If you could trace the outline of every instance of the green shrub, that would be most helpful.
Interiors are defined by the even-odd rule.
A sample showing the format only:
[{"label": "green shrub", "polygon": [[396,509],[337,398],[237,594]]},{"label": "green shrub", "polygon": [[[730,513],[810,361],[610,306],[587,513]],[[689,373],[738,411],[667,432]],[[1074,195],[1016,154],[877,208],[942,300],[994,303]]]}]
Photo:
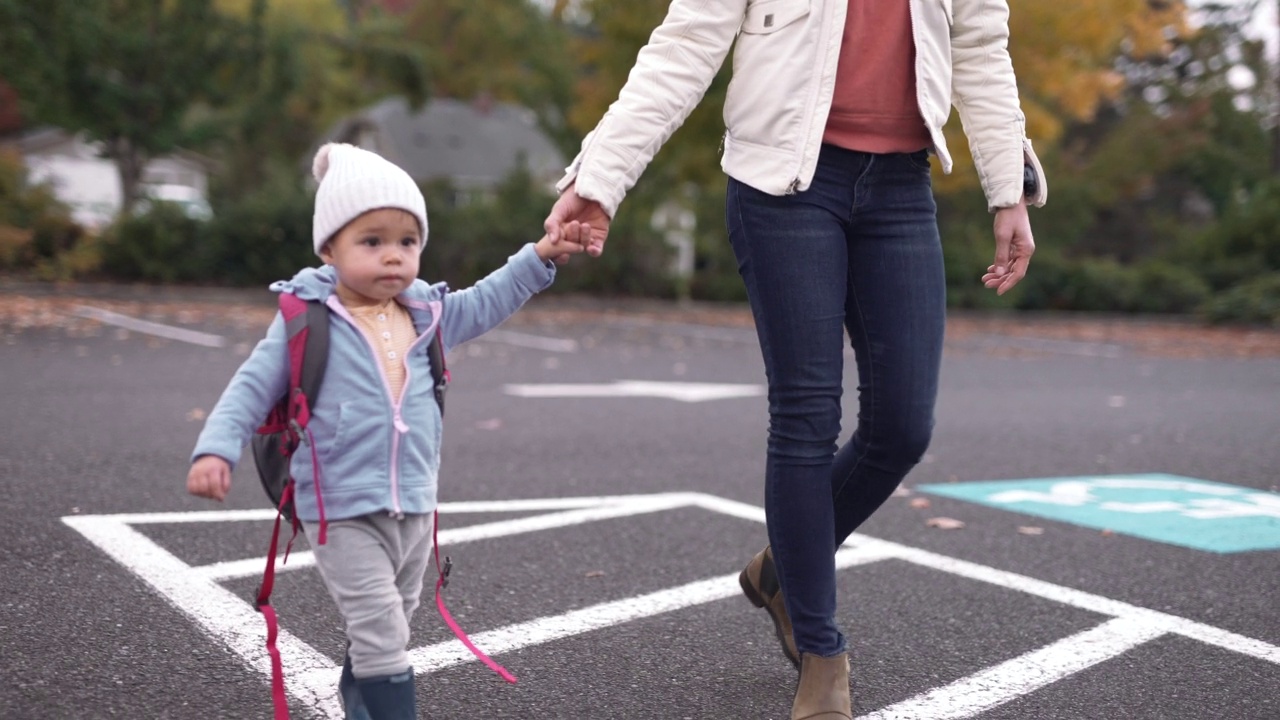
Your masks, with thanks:
[{"label": "green shrub", "polygon": [[1133,305],[1126,310],[1142,313],[1169,313],[1180,314],[1191,313],[1200,308],[1211,294],[1207,282],[1190,269],[1155,260],[1137,266],[1137,290],[1133,298]]},{"label": "green shrub", "polygon": [[[997,296],[995,292],[984,287],[980,279],[994,259],[994,242],[990,225],[980,225],[976,222],[949,222],[941,228],[948,308],[983,309],[1009,306],[1008,299]],[[1042,272],[1038,255],[1033,258],[1028,274]]]},{"label": "green shrub", "polygon": [[1040,252],[1034,257],[1027,275],[1015,290],[1013,296],[1015,307],[1024,310],[1095,311],[1118,312],[1127,311],[1133,308],[1138,292],[1138,272],[1108,259],[1085,258],[1081,259],[1068,259],[1054,253]]},{"label": "green shrub", "polygon": [[[537,241],[543,234],[543,223],[557,197],[539,188],[525,171],[516,171],[495,189],[492,197],[475,197],[459,204],[457,189],[445,181],[424,186],[430,227],[429,241],[422,262],[422,276],[429,281],[447,281],[451,287],[467,287],[505,263],[507,258],[526,243]],[[599,259],[576,255],[567,266],[562,267],[550,292],[659,297],[672,297],[675,291],[667,272],[668,250],[647,223],[651,211],[630,197],[627,206],[611,223],[606,250]]]},{"label": "green shrub", "polygon": [[1243,200],[1230,206],[1221,221],[1193,241],[1190,248],[1180,253],[1186,264],[1199,268],[1202,275],[1213,289],[1221,291],[1238,286],[1259,275],[1280,271],[1280,180],[1272,180],[1253,188]]},{"label": "green shrub", "polygon": [[301,181],[290,177],[281,177],[257,191],[213,207],[213,218],[203,227],[197,255],[200,259],[197,276],[190,279],[205,283],[245,286],[269,284],[273,281],[290,278],[304,267],[318,266],[321,262],[314,252],[312,236],[313,194],[304,187]]},{"label": "green shrub", "polygon": [[1280,327],[1280,272],[1273,272],[1253,279],[1218,294],[1205,304],[1204,311],[1207,318],[1212,321],[1221,323],[1234,322],[1256,324],[1267,324]]},{"label": "green shrub", "polygon": [[11,153],[0,153],[0,271],[28,272],[38,279],[65,280],[91,273],[98,264],[97,247],[90,235],[72,220],[70,209],[58,200],[49,185],[29,185],[21,158]]},{"label": "green shrub", "polygon": [[199,257],[202,223],[188,216],[180,206],[165,202],[149,203],[145,211],[121,217],[104,232],[102,239],[102,268],[111,277],[122,280],[168,283],[198,279],[200,264]]}]

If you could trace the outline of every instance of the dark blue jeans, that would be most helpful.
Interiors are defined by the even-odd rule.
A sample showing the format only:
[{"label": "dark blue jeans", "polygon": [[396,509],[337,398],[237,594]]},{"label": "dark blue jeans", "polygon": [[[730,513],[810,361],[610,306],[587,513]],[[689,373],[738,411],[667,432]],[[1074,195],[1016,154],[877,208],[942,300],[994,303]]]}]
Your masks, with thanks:
[{"label": "dark blue jeans", "polygon": [[[931,438],[945,323],[945,287],[942,254],[926,153],[872,155],[824,144],[813,183],[806,192],[775,197],[730,179],[726,198],[729,235],[751,303],[767,375],[770,422],[767,453],[765,505],[769,538],[799,652],[830,656],[844,651],[844,639],[835,622],[836,600],[834,554],[839,545],[883,503],[922,456]],[[849,336],[857,361],[859,406],[856,429],[849,442],[839,449],[845,330]]]}]

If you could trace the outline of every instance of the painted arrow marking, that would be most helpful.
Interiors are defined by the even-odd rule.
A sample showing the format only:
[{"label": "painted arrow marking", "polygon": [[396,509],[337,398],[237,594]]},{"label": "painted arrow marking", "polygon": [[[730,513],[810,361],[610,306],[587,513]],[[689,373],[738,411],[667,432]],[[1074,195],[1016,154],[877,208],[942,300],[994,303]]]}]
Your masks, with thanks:
[{"label": "painted arrow marking", "polygon": [[675,400],[689,403],[738,398],[765,396],[765,386],[756,384],[698,383],[620,380],[610,384],[509,384],[504,386],[504,391],[510,395],[529,398],[592,398],[653,397]]}]

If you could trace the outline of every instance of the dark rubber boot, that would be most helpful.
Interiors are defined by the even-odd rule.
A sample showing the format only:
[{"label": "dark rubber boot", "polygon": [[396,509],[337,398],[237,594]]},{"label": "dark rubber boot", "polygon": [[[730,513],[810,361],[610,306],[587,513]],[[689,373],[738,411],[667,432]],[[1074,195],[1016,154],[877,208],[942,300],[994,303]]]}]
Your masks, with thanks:
[{"label": "dark rubber boot", "polygon": [[356,679],[356,683],[371,720],[417,720],[415,684],[413,669],[400,674],[360,679]]},{"label": "dark rubber boot", "polygon": [[345,720],[371,720],[368,710],[365,705],[352,671],[351,659],[349,655],[345,657],[339,684],[340,697],[345,713]]}]

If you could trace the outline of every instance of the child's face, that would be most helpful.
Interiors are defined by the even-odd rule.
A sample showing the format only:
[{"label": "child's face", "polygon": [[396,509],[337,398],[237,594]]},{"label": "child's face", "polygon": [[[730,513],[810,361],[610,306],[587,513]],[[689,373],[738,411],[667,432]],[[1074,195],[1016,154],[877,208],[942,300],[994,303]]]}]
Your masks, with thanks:
[{"label": "child's face", "polygon": [[364,213],[349,223],[321,249],[321,259],[337,268],[339,290],[355,295],[354,299],[372,302],[383,302],[398,295],[414,281],[418,274],[422,239],[417,220],[411,213],[397,209],[380,209]]}]

